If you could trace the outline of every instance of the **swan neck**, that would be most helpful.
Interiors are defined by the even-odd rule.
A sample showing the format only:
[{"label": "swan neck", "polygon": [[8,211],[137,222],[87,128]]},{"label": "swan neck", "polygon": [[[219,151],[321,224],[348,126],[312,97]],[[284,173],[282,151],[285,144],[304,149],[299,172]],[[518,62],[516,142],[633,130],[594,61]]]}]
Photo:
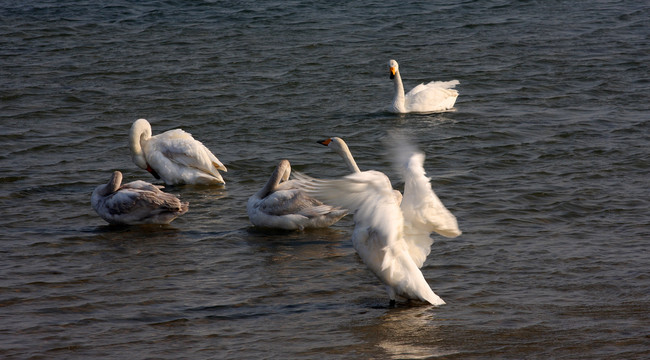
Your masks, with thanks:
[{"label": "swan neck", "polygon": [[405,97],[404,88],[399,70],[397,70],[393,78],[394,88],[393,108],[395,111],[404,112],[404,107]]},{"label": "swan neck", "polygon": [[96,193],[100,196],[107,196],[111,194],[116,192],[119,188],[121,184],[122,180],[122,174],[118,171],[113,173],[111,178],[107,184],[101,185],[97,188]]},{"label": "swan neck", "polygon": [[289,177],[291,169],[282,161],[275,169],[271,176],[267,182],[264,186],[258,193],[259,198],[264,198],[275,191],[277,187],[282,180],[287,180]]},{"label": "swan neck", "polygon": [[143,146],[151,137],[151,128],[148,122],[139,120],[132,125],[130,132],[130,144],[129,142],[133,162],[139,167],[146,170],[148,166],[145,155],[143,151]]},{"label": "swan neck", "polygon": [[347,145],[343,143],[338,152],[350,170],[350,171],[354,173],[358,173],[361,172],[354,159]]}]

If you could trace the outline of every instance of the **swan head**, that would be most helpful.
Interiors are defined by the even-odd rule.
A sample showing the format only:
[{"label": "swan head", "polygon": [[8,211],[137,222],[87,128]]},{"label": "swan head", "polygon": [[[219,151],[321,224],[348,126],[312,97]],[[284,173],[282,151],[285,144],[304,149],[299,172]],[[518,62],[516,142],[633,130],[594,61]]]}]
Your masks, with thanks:
[{"label": "swan head", "polygon": [[350,150],[344,140],[338,137],[333,137],[323,140],[317,142],[332,149],[336,152],[340,154],[344,154]]},{"label": "swan head", "polygon": [[389,62],[390,78],[390,79],[394,79],[396,74],[398,73],[398,70],[399,66],[396,60],[391,59]]},{"label": "swan head", "polygon": [[116,192],[119,188],[122,182],[123,176],[120,171],[116,171],[112,174],[111,178],[107,184],[98,186],[95,191],[93,195],[106,196]]},{"label": "swan head", "polygon": [[278,171],[280,175],[280,182],[284,182],[288,181],[289,178],[291,173],[291,169],[290,162],[286,159],[282,159],[284,160],[281,160],[277,167]]},{"label": "swan head", "polygon": [[130,144],[129,142],[133,162],[139,167],[143,169],[147,169],[149,167],[146,161],[145,155],[142,150],[142,141],[151,138],[152,132],[150,123],[145,119],[142,118],[135,121],[132,125],[130,132]]}]

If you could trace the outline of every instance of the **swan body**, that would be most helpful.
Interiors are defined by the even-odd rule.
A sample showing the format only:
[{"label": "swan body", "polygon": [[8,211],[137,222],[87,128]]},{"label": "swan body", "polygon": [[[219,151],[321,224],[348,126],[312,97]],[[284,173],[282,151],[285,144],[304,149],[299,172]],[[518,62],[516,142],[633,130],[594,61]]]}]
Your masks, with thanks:
[{"label": "swan body", "polygon": [[167,185],[186,184],[201,184],[205,185],[220,184],[226,184],[218,170],[227,171],[226,167],[222,164],[212,152],[199,141],[195,140],[192,135],[180,129],[172,130],[153,136],[151,126],[146,119],[138,119],[133,124],[130,131],[130,146],[133,162],[139,167],[148,171],[156,178],[161,178]]},{"label": "swan body", "polygon": [[420,84],[405,94],[404,88],[399,70],[399,66],[396,60],[389,60],[390,77],[394,84],[394,97],[390,110],[395,113],[404,113],[417,112],[421,113],[438,112],[444,111],[452,109],[458,96],[458,91],[452,88],[459,84],[459,80],[454,80],[443,82],[437,81],[433,81],[426,84]]},{"label": "swan body", "polygon": [[111,224],[167,224],[186,212],[187,212],[189,203],[180,201],[176,196],[161,191],[162,186],[157,186],[140,180],[121,185],[123,174],[116,170],[108,183],[97,187],[91,197],[91,205],[98,215]]},{"label": "swan body", "polygon": [[346,210],[327,205],[309,196],[296,186],[296,182],[288,180],[291,172],[289,160],[282,160],[278,165],[270,178],[263,188],[249,198],[247,205],[247,213],[252,224],[259,227],[274,228],[289,230],[302,230],[308,228],[318,228],[327,227],[335,223],[347,214]]},{"label": "swan body", "polygon": [[395,302],[396,296],[428,302],[433,305],[441,305],[445,303],[429,286],[420,270],[429,253],[433,240],[429,237],[432,230],[448,237],[454,237],[460,235],[456,219],[442,204],[433,191],[423,168],[424,155],[405,145],[396,151],[395,163],[401,170],[405,186],[403,199],[400,203],[393,190],[390,181],[386,175],[377,171],[356,172],[342,178],[330,180],[314,179],[302,174],[296,175],[307,193],[323,201],[355,211],[354,216],[355,226],[352,236],[353,246],[368,268],[384,283],[391,302]]}]

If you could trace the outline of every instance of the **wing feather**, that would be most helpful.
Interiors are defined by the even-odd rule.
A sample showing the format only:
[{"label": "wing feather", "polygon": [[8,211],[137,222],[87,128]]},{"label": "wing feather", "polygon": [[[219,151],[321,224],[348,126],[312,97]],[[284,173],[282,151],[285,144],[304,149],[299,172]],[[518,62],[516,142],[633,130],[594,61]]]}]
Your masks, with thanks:
[{"label": "wing feather", "polygon": [[429,234],[434,231],[443,236],[452,238],[460,235],[456,217],[444,206],[432,188],[423,166],[425,155],[417,150],[402,138],[401,141],[394,141],[397,145],[394,149],[394,163],[400,171],[404,184],[404,190],[401,208],[404,219],[404,236],[409,246],[409,252],[418,267],[422,266],[428,255],[433,241]]}]

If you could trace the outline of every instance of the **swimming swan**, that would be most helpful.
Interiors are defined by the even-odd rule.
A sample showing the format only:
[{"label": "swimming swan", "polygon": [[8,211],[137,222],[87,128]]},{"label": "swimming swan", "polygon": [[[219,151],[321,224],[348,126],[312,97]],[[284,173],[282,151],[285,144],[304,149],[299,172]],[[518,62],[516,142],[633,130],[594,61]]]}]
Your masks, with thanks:
[{"label": "swimming swan", "polygon": [[393,100],[390,110],[395,113],[403,113],[418,112],[422,113],[435,112],[439,112],[452,109],[458,96],[458,91],[453,89],[459,83],[458,79],[445,82],[433,81],[426,84],[420,84],[405,94],[398,63],[394,60],[389,60],[390,77],[393,81],[395,94]]},{"label": "swimming swan", "polygon": [[206,185],[217,184],[226,184],[218,170],[227,171],[226,167],[222,164],[212,152],[199,141],[195,140],[192,135],[180,129],[175,129],[153,136],[150,123],[145,119],[138,119],[133,124],[130,130],[130,146],[133,162],[139,167],[148,171],[155,177],[163,180],[167,185],[184,184],[202,184]]},{"label": "swimming swan", "polygon": [[296,186],[296,182],[289,180],[291,169],[289,161],[285,159],[280,162],[263,188],[249,198],[247,205],[247,213],[252,224],[259,227],[274,228],[289,230],[302,230],[306,228],[318,228],[327,227],[335,223],[347,214],[346,210],[327,205],[309,196]]},{"label": "swimming swan", "polygon": [[433,241],[430,237],[432,230],[448,237],[454,237],[461,234],[454,216],[445,208],[434,193],[423,168],[424,155],[409,146],[398,146],[395,155],[396,166],[400,168],[405,182],[404,196],[401,205],[395,195],[389,179],[385,174],[373,170],[354,173],[338,179],[326,180],[312,178],[302,174],[295,174],[308,194],[323,201],[355,211],[354,216],[355,226],[352,236],[352,243],[358,254],[371,271],[385,284],[391,303],[394,303],[397,296],[429,302],[432,306],[446,303],[433,292],[419,269],[426,259]]},{"label": "swimming swan", "polygon": [[121,185],[123,174],[116,170],[108,183],[97,187],[91,195],[91,205],[98,215],[111,224],[167,224],[186,212],[187,212],[189,203],[180,201],[176,196],[161,191],[162,186],[157,186],[140,180]]}]

